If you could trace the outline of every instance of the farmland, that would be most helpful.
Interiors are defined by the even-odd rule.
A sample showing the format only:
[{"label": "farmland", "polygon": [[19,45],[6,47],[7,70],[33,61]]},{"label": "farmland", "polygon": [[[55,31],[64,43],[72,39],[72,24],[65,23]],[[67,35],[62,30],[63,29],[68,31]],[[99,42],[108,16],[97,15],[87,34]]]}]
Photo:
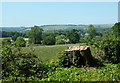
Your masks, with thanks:
[{"label": "farmland", "polygon": [[58,45],[44,46],[38,46],[24,47],[22,48],[22,52],[29,52],[27,53],[32,52],[36,55],[43,61],[47,61],[52,59],[56,59],[58,57],[56,56],[59,52],[63,51],[69,47],[67,46],[74,46],[81,45],[85,45],[83,44],[68,44],[64,45]]}]

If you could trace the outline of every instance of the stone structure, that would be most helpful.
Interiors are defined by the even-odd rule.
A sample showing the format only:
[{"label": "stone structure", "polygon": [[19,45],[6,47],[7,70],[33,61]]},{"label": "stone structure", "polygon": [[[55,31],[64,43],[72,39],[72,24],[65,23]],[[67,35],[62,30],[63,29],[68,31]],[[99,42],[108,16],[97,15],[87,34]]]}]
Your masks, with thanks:
[{"label": "stone structure", "polygon": [[67,56],[69,56],[70,63],[75,66],[77,67],[86,66],[90,66],[92,64],[93,60],[92,53],[91,55],[90,47],[88,46],[70,46],[70,48],[69,46],[67,50],[65,50]]}]

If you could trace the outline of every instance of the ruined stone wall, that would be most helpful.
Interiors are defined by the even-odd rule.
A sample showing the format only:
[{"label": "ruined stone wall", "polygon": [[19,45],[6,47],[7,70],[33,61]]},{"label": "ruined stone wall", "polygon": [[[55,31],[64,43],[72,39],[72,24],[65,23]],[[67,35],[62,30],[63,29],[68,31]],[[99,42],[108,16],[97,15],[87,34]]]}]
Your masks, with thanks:
[{"label": "ruined stone wall", "polygon": [[[86,66],[90,66],[90,64],[92,64],[93,57],[92,57],[91,53],[90,48],[84,49],[86,50],[82,49],[82,50],[78,49],[78,46],[77,47],[78,50],[74,50],[71,46],[72,50],[68,49],[68,51],[65,51],[69,54],[66,56],[69,56],[70,60],[70,61],[73,65],[77,67]],[[75,46],[74,47],[75,49]],[[83,46],[82,47],[83,49]]]}]

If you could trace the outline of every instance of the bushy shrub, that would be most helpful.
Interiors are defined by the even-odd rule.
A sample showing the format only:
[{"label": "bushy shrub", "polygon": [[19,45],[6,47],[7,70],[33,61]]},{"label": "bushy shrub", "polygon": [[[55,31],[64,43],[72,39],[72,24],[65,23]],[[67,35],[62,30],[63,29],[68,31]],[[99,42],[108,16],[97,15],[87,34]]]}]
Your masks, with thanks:
[{"label": "bushy shrub", "polygon": [[45,78],[45,73],[46,69],[44,65],[42,64],[41,60],[39,60],[37,56],[33,54],[29,53],[22,53],[21,54],[20,49],[16,49],[18,50],[16,52],[12,50],[12,47],[8,46],[6,46],[2,48],[2,80],[5,81],[27,81],[31,79],[35,80],[37,79],[41,80],[39,79]]},{"label": "bushy shrub", "polygon": [[119,24],[116,24],[112,27],[114,28],[108,31],[106,31],[104,32],[102,37],[101,37],[99,41],[95,41],[95,42],[97,45],[97,47],[103,50],[105,54],[102,58],[107,62],[114,63],[120,63],[120,39],[118,34],[119,32],[118,28],[119,30],[120,26],[117,25]]},{"label": "bushy shrub", "polygon": [[115,39],[104,37],[100,40],[102,41],[98,41],[97,43],[100,49],[102,49],[104,51],[105,55],[101,57],[107,62],[115,63],[119,63],[120,61],[119,62],[120,56],[119,58],[120,52],[119,53],[120,49],[120,41],[119,41]]},{"label": "bushy shrub", "polygon": [[3,41],[2,39],[2,43],[3,47],[5,45],[11,45],[11,43],[10,39],[4,39]]},{"label": "bushy shrub", "polygon": [[71,65],[70,61],[69,56],[66,56],[66,54],[63,50],[62,52],[58,53],[57,57],[58,57],[56,64],[60,67],[70,67]]},{"label": "bushy shrub", "polygon": [[26,45],[26,41],[22,38],[24,37],[18,37],[15,42],[15,46],[18,47],[25,47]]},{"label": "bushy shrub", "polygon": [[67,41],[67,39],[65,35],[60,35],[55,37],[56,39],[56,44],[65,44]]},{"label": "bushy shrub", "polygon": [[113,27],[107,31],[104,31],[103,35],[102,33],[102,37],[96,38],[96,37],[92,39],[92,41],[88,44],[93,44],[100,49],[103,50],[105,55],[101,57],[103,58],[105,62],[116,63],[120,63],[120,22],[116,23],[115,23]]}]

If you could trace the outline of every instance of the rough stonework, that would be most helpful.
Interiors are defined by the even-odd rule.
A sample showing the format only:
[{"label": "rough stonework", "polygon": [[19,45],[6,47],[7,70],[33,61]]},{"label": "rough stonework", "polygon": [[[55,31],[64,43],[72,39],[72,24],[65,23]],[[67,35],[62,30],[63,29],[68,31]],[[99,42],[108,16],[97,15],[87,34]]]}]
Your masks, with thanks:
[{"label": "rough stonework", "polygon": [[66,55],[69,56],[70,61],[72,65],[79,67],[84,66],[90,66],[92,63],[93,58],[91,53],[90,48],[89,46],[70,46],[70,48],[69,46],[67,50],[64,51],[66,51]]}]

